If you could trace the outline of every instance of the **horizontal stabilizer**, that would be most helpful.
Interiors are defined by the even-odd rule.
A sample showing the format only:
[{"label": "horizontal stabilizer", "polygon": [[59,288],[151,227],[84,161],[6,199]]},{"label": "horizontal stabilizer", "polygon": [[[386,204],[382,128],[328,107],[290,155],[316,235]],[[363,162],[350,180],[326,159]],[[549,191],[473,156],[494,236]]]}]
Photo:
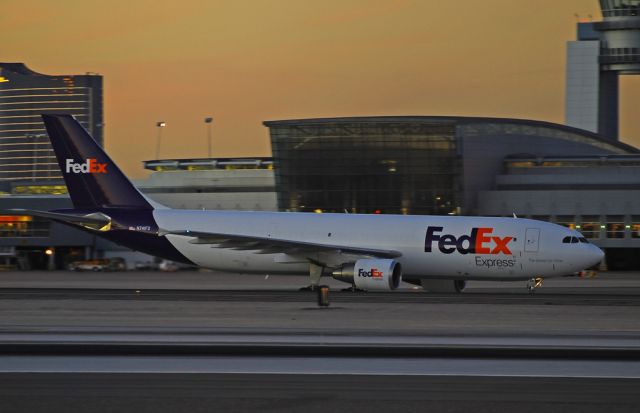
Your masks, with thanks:
[{"label": "horizontal stabilizer", "polygon": [[11,215],[29,215],[53,220],[65,223],[78,225],[97,230],[104,231],[110,229],[111,223],[112,221],[110,217],[100,212],[83,215],[81,215],[34,210],[24,209],[11,209],[0,211],[0,214]]}]

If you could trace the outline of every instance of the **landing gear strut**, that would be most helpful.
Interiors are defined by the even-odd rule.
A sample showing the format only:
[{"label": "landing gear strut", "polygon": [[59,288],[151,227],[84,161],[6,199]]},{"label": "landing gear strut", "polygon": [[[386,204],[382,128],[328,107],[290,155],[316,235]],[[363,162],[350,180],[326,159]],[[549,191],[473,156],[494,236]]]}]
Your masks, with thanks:
[{"label": "landing gear strut", "polygon": [[537,277],[535,278],[531,278],[527,283],[527,289],[530,294],[534,293],[536,288],[538,288],[542,286],[544,279],[541,277]]},{"label": "landing gear strut", "polygon": [[311,263],[309,269],[310,277],[310,286],[300,288],[300,291],[314,291],[318,288],[319,281],[323,273],[324,267]]}]

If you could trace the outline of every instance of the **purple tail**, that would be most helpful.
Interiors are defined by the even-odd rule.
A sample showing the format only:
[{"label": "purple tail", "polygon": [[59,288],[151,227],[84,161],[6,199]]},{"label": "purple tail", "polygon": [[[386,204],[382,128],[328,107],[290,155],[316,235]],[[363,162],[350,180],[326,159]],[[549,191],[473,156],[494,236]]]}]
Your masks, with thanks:
[{"label": "purple tail", "polygon": [[75,209],[117,208],[154,209],[133,185],[124,174],[82,126],[71,115],[48,115],[42,114],[43,119],[72,201]]}]

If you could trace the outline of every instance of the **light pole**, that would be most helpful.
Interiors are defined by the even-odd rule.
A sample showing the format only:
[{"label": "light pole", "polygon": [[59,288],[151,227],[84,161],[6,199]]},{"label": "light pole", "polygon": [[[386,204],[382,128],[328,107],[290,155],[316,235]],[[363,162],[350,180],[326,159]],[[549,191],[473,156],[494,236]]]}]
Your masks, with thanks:
[{"label": "light pole", "polygon": [[158,121],[156,124],[158,131],[157,135],[156,154],[155,159],[158,160],[159,158],[160,152],[161,136],[162,130],[166,125],[167,124],[163,121]]},{"label": "light pole", "polygon": [[48,258],[47,263],[47,270],[51,271],[55,270],[55,249],[51,247],[50,247],[45,250],[45,254]]},{"label": "light pole", "polygon": [[212,154],[212,129],[213,117],[206,117],[205,116],[204,121],[207,126],[207,132],[208,152],[208,158],[211,158]]}]

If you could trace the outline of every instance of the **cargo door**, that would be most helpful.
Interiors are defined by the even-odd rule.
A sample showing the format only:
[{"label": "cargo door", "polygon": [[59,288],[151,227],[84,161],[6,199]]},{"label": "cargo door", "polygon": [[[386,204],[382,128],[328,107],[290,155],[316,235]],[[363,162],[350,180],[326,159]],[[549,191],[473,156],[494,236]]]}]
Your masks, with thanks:
[{"label": "cargo door", "polygon": [[540,229],[536,228],[526,228],[525,243],[525,249],[524,247],[525,252],[539,252],[539,245]]}]

